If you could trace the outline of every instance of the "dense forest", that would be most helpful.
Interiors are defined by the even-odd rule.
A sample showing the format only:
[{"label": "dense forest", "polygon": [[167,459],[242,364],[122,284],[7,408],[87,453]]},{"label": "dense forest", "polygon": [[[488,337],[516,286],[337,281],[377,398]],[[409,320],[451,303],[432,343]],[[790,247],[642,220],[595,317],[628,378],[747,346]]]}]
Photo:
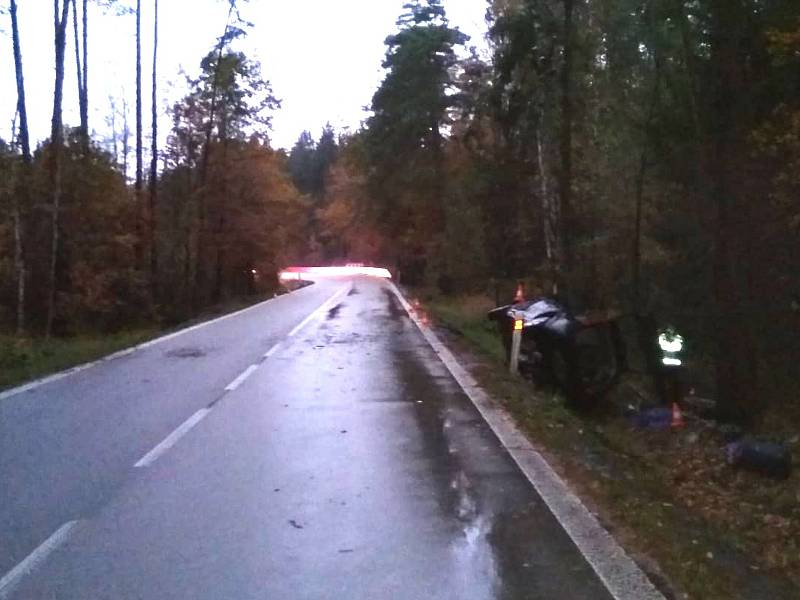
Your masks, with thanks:
[{"label": "dense forest", "polygon": [[[481,56],[458,29],[449,25],[440,1],[412,2],[387,41],[386,78],[374,97],[367,126],[341,150],[346,170],[333,172],[330,179],[353,189],[342,198],[332,198],[329,209],[341,224],[337,236],[368,240],[378,232],[375,257],[389,258],[408,282],[436,285],[445,293],[487,289],[490,278],[525,280],[539,293],[557,293],[575,309],[610,308],[672,324],[687,334],[694,360],[708,375],[708,388],[718,399],[722,418],[752,422],[768,408],[793,409],[786,399],[797,391],[792,367],[800,349],[794,332],[798,324],[797,213],[797,126],[800,108],[800,5],[793,1],[725,0],[501,0],[488,3],[490,56]],[[355,203],[361,237],[341,219],[347,203]]]},{"label": "dense forest", "polygon": [[[136,19],[136,97],[122,99],[120,107],[112,106],[110,138],[91,138],[88,120],[88,0],[57,2],[54,22],[55,86],[51,137],[34,148],[29,139],[25,93],[25,62],[14,0],[7,9],[11,27],[18,96],[15,137],[0,146],[0,165],[4,221],[0,230],[3,324],[20,335],[67,336],[88,330],[110,331],[156,321],[167,324],[182,321],[226,299],[273,291],[279,265],[299,259],[307,245],[310,200],[293,185],[286,154],[269,147],[270,117],[280,104],[257,61],[235,49],[236,41],[247,35],[248,26],[232,1],[218,40],[210,40],[208,55],[198,58],[199,76],[186,80],[187,95],[169,109],[172,125],[165,148],[158,148],[158,2],[153,2],[152,86],[142,81],[141,0],[132,8],[120,2],[104,2],[101,6],[117,12],[121,19]],[[73,44],[81,122],[75,128],[62,122],[64,79]],[[142,94],[152,91],[153,116],[142,114]],[[151,148],[145,148],[145,131],[150,129]]]},{"label": "dense forest", "polygon": [[[55,84],[51,137],[34,148],[29,140],[24,83],[26,40],[19,40],[15,0],[5,10],[14,45],[2,54],[16,65],[18,108],[14,138],[0,144],[0,321],[7,332],[21,336],[67,336],[84,330],[111,331],[144,322],[176,323],[227,299],[274,291],[277,269],[291,262],[369,261],[390,266],[404,283],[432,286],[447,294],[487,291],[490,280],[525,280],[539,293],[557,293],[575,308],[615,308],[629,314],[654,315],[686,332],[694,355],[707,366],[725,417],[748,420],[792,391],[793,364],[800,351],[795,331],[800,319],[800,273],[797,266],[800,171],[800,6],[795,0],[497,0],[487,2],[488,53],[470,46],[470,39],[448,21],[441,0],[413,0],[386,39],[385,74],[360,131],[342,136],[329,126],[318,136],[305,132],[289,153],[270,146],[270,115],[281,106],[257,60],[236,49],[248,29],[233,0],[219,39],[211,41],[187,96],[171,108],[172,126],[167,147],[157,148],[157,115],[153,112],[149,169],[144,165],[141,48],[137,38],[137,83],[133,134],[126,121],[112,144],[89,137],[86,0],[55,1]],[[64,73],[73,59],[77,70],[81,122],[75,127],[62,123]],[[157,45],[153,45],[152,95],[156,98]],[[141,0],[119,17],[139,20]]]}]

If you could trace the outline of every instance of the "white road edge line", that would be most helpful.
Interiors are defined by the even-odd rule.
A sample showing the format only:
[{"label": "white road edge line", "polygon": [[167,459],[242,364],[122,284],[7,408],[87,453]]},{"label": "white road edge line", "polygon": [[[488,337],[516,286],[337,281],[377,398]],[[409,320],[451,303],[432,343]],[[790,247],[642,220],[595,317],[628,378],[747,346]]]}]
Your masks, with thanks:
[{"label": "white road edge line", "polygon": [[127,356],[137,351],[156,345],[201,328],[232,318],[261,307],[273,301],[296,294],[304,288],[295,292],[281,295],[232,313],[227,314],[211,320],[200,323],[143,343],[119,351],[94,361],[73,367],[65,370],[19,386],[8,389],[0,393],[1,400],[26,392],[75,374],[103,363]]},{"label": "white road edge line", "polygon": [[666,600],[645,574],[552,468],[519,429],[511,417],[488,396],[432,330],[421,323],[415,312],[394,283],[389,283],[390,287],[412,320],[464,392],[476,407],[502,444],[547,505],[552,513],[598,576],[615,600]]},{"label": "white road edge line", "polygon": [[279,342],[278,342],[263,355],[263,358],[266,359],[270,358],[279,351],[281,347],[281,343]]},{"label": "white road edge line", "polygon": [[165,438],[165,439],[139,460],[134,466],[136,468],[142,468],[150,466],[162,455],[175,445],[178,441],[207,416],[210,411],[207,407],[199,410]]},{"label": "white road edge line", "polygon": [[236,390],[249,376],[258,369],[258,365],[251,365],[234,380],[227,386],[225,387],[225,391],[229,391],[228,392]]},{"label": "white road edge line", "polygon": [[80,521],[70,521],[63,525],[21,562],[0,579],[0,600],[8,599],[23,579],[32,573],[45,561],[47,557],[67,540]]},{"label": "white road edge line", "polygon": [[341,288],[339,290],[317,309],[309,315],[288,334],[288,337],[293,337],[312,321],[323,314],[342,296],[346,295],[352,288],[352,281]]}]

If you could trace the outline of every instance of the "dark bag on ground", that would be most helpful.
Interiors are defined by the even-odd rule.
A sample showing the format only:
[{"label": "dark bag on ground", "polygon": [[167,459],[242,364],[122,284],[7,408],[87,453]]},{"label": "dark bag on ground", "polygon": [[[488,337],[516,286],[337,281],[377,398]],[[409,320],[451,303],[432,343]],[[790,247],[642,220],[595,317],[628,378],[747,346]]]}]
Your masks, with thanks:
[{"label": "dark bag on ground", "polygon": [[777,479],[786,479],[791,475],[792,461],[791,453],[785,445],[771,442],[743,439],[726,445],[727,462],[735,467],[744,469]]}]

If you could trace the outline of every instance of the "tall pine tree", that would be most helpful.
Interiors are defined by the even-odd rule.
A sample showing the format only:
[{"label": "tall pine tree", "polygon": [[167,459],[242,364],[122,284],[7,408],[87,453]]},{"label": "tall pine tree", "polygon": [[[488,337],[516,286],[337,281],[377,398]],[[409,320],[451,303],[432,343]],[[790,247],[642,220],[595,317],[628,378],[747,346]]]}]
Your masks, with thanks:
[{"label": "tall pine tree", "polygon": [[450,122],[448,111],[456,104],[453,91],[457,60],[456,47],[463,45],[469,38],[457,29],[450,27],[441,0],[416,0],[404,5],[404,12],[397,21],[399,31],[386,39],[387,52],[383,65],[387,75],[371,101],[373,114],[367,124],[367,145],[371,162],[370,183],[376,217],[398,244],[398,261],[409,275],[418,275],[424,267],[425,244],[443,227],[443,202],[444,188],[443,143],[445,131]]}]

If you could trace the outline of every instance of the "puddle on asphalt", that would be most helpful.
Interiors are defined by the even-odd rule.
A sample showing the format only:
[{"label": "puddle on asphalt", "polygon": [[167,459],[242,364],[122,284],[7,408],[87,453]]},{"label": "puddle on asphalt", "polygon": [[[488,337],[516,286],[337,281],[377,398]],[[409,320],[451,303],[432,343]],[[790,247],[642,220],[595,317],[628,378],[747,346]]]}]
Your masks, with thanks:
[{"label": "puddle on asphalt", "polygon": [[330,320],[334,319],[338,317],[340,312],[343,307],[343,304],[338,304],[329,310],[327,314],[327,319]]}]

